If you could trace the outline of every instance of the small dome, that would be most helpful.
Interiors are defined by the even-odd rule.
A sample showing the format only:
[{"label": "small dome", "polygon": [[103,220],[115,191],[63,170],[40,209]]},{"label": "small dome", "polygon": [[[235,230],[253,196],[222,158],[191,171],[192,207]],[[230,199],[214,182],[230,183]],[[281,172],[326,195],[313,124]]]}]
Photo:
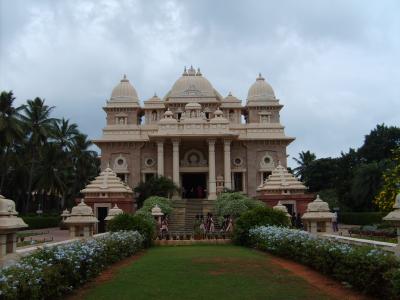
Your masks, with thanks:
[{"label": "small dome", "polygon": [[395,199],[395,203],[393,207],[394,209],[394,210],[384,217],[383,220],[398,224],[400,224],[400,193],[398,193]]},{"label": "small dome", "polygon": [[92,208],[85,203],[83,199],[82,199],[80,203],[72,208],[70,214],[63,223],[68,224],[88,224],[97,223],[98,221],[96,217],[94,215]]},{"label": "small dome", "polygon": [[114,218],[115,216],[123,213],[123,210],[118,207],[116,203],[115,206],[109,210],[107,217],[106,216],[105,220],[108,221]]},{"label": "small dome", "polygon": [[162,212],[161,208],[156,204],[153,208],[152,207],[151,214],[154,216],[160,216],[165,215]]},{"label": "small dome", "polygon": [[73,207],[70,214],[72,216],[93,216],[93,212],[92,208],[87,205],[86,204],[83,199],[82,199],[80,203],[76,206]]},{"label": "small dome", "polygon": [[307,208],[307,212],[328,212],[330,211],[328,203],[323,201],[322,200],[319,196],[318,194],[317,197],[314,201],[313,201],[308,204]]},{"label": "small dome", "polygon": [[126,77],[126,75],[125,74],[123,78],[120,82],[113,90],[112,92],[110,101],[124,101],[122,102],[131,101],[138,102],[138,97],[137,93],[135,89]]},{"label": "small dome", "polygon": [[176,124],[177,122],[177,121],[174,117],[174,116],[173,112],[169,110],[169,107],[167,111],[165,111],[164,116],[158,123],[161,124]]},{"label": "small dome", "polygon": [[270,84],[267,83],[260,73],[258,78],[257,78],[255,83],[253,83],[248,92],[247,100],[276,100],[274,92]]},{"label": "small dome", "polygon": [[0,195],[0,231],[4,230],[9,232],[13,231],[17,231],[17,230],[28,226],[23,220],[22,218],[17,217],[18,213],[15,209],[15,202],[9,199],[6,199],[4,196]]},{"label": "small dome", "polygon": [[229,122],[224,116],[223,118],[223,113],[218,107],[217,110],[214,111],[214,119],[213,117],[210,121],[210,123],[215,124],[228,124]]},{"label": "small dome", "polygon": [[69,213],[68,209],[66,209],[62,212],[61,217],[66,217],[70,215],[70,211]]},{"label": "small dome", "polygon": [[291,217],[289,213],[288,212],[287,207],[280,202],[282,201],[278,201],[277,205],[272,208],[275,210],[284,212],[286,216],[290,218]]},{"label": "small dome", "polygon": [[175,82],[167,96],[170,97],[216,97],[217,94],[210,82],[204,77],[202,75],[199,68],[197,71],[191,66],[187,71],[186,67],[181,77]]}]

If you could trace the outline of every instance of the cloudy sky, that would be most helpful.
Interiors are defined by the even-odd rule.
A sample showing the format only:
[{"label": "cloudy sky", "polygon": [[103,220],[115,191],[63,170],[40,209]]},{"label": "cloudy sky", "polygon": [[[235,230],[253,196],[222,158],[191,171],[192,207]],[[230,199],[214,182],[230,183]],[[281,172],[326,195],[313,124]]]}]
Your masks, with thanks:
[{"label": "cloudy sky", "polygon": [[223,96],[230,91],[242,100],[246,99],[248,89],[260,71],[273,87],[277,96],[285,106],[281,114],[282,123],[286,126],[286,134],[298,138],[289,148],[291,158],[303,150],[312,150],[319,157],[336,156],[350,147],[360,147],[365,136],[377,123],[400,126],[400,1],[225,1],[84,1],[39,1],[0,0],[0,90],[13,90],[19,103],[36,96],[44,97],[48,104],[56,106],[55,115],[68,117],[92,138],[99,137],[105,122],[105,115],[101,108],[124,72],[135,86],[141,100],[149,99],[154,93],[163,96],[181,74],[184,66],[200,67],[202,72]]}]

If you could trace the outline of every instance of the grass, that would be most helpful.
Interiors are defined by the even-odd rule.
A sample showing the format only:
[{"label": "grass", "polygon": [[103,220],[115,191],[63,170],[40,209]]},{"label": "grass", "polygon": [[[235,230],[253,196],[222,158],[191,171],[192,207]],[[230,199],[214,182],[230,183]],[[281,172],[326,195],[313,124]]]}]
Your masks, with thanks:
[{"label": "grass", "polygon": [[323,294],[310,285],[304,280],[283,269],[276,265],[270,263],[268,256],[260,252],[241,247],[229,245],[195,245],[197,246],[155,247],[149,249],[147,253],[131,264],[120,269],[110,281],[97,285],[85,293],[85,299],[203,299],[283,299],[287,300],[294,299],[330,299],[327,295]]}]

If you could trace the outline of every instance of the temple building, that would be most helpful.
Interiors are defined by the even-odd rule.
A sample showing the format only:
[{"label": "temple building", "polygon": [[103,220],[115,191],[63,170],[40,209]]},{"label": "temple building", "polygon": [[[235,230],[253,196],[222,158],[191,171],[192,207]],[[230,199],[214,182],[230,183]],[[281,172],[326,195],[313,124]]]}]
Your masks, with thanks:
[{"label": "temple building", "polygon": [[200,72],[191,67],[185,70],[162,99],[155,95],[141,104],[136,89],[125,76],[112,91],[111,96],[103,109],[106,113],[106,126],[101,137],[93,142],[101,149],[101,165],[102,171],[109,166],[129,187],[134,188],[139,182],[148,180],[154,176],[164,176],[173,180],[182,192],[174,198],[188,202],[195,199],[205,207],[217,197],[217,192],[224,188],[241,192],[256,198],[258,187],[263,184],[272,171],[280,164],[286,169],[287,158],[286,147],[295,139],[285,135],[284,127],[280,122],[280,112],[283,106],[276,97],[272,87],[260,74],[249,88],[245,105],[240,100],[230,93],[224,98]]}]

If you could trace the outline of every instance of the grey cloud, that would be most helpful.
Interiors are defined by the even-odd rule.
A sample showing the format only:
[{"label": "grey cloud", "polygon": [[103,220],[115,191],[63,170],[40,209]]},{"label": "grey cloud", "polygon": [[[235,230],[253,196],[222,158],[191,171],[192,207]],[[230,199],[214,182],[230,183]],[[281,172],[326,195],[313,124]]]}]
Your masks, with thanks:
[{"label": "grey cloud", "polygon": [[277,95],[285,106],[282,112],[282,120],[288,135],[296,136],[297,140],[288,148],[292,157],[302,150],[309,149],[316,152],[318,156],[337,155],[343,150],[361,145],[364,135],[378,123],[399,124],[398,118],[400,90],[400,62],[398,56],[400,48],[400,4],[396,1],[369,2],[361,1],[160,1],[20,1],[0,1],[0,89],[14,90],[19,102],[38,96],[46,98],[49,104],[57,106],[56,114],[70,118],[93,138],[99,136],[105,123],[102,107],[124,72],[137,89],[141,101],[150,97],[155,93],[163,97],[181,73],[184,65],[199,66],[218,91],[225,96],[230,90],[243,101],[258,72],[262,72],[274,88]]}]

